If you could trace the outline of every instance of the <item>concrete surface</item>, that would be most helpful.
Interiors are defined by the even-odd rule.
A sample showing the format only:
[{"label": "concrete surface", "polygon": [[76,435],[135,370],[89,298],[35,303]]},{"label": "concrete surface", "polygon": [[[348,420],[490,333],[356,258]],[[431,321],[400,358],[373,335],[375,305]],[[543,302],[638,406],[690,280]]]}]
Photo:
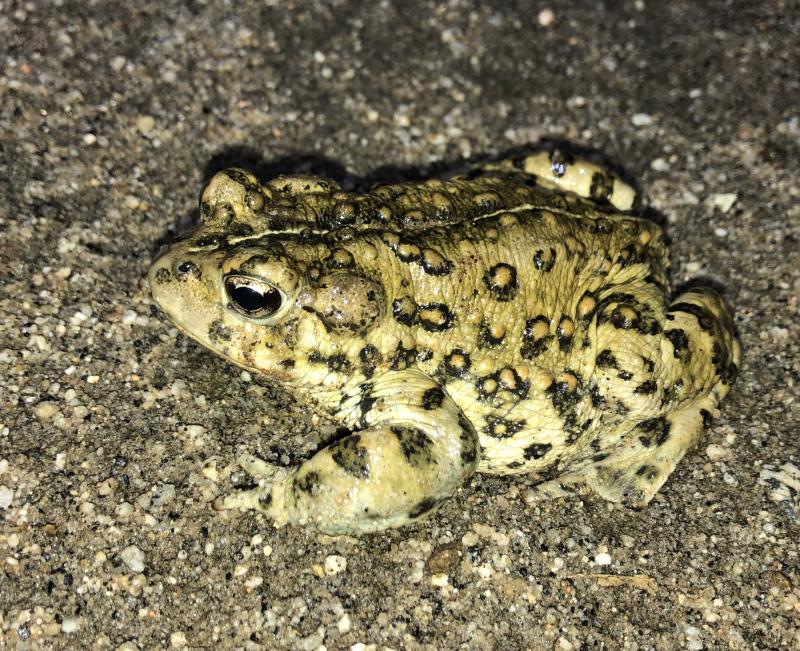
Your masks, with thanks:
[{"label": "concrete surface", "polygon": [[[4,0],[0,4],[0,596],[0,647],[15,649],[261,648],[266,649],[787,649],[800,647],[798,478],[790,463],[799,465],[800,147],[797,2],[758,2],[413,2],[23,2]],[[432,519],[417,527],[359,539],[334,539],[291,528],[276,530],[258,517],[213,512],[212,497],[232,489],[233,458],[243,448],[286,463],[311,452],[331,428],[277,387],[235,369],[178,335],[153,308],[144,279],[149,258],[175,229],[191,222],[204,177],[227,163],[240,162],[264,175],[310,169],[333,174],[348,184],[419,173],[542,139],[565,139],[601,150],[639,179],[670,231],[676,283],[704,275],[722,284],[735,307],[746,356],[741,376],[720,417],[647,510],[635,513],[588,497],[527,507],[520,497],[527,480],[476,477]]]}]

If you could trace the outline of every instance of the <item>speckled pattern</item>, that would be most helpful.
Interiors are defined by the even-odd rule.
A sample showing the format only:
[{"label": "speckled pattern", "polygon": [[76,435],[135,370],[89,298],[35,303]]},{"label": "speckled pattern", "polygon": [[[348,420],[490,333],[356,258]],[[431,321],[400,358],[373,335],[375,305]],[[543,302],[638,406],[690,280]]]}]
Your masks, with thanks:
[{"label": "speckled pattern", "polygon": [[[794,69],[800,19],[789,3],[574,3],[551,6],[408,3],[361,10],[360,3],[191,4],[185,7],[68,3],[48,9],[12,2],[0,7],[0,168],[0,405],[0,647],[21,648],[508,649],[794,648],[800,644],[797,498],[800,269],[797,263],[800,138]],[[545,137],[593,146],[620,163],[646,188],[650,214],[668,233],[674,285],[699,277],[719,282],[732,306],[746,357],[722,412],[645,510],[635,511],[588,495],[527,504],[528,478],[474,475],[424,523],[361,538],[331,538],[300,527],[273,528],[260,516],[213,510],[213,501],[252,483],[233,460],[249,452],[273,464],[291,467],[337,436],[336,426],[270,382],[232,366],[165,325],[143,279],[160,245],[195,223],[197,192],[217,171],[233,165],[250,169],[263,181],[281,174],[321,174],[352,190],[459,169],[464,158],[501,154]]]},{"label": "speckled pattern", "polygon": [[241,465],[260,480],[257,488],[223,499],[220,506],[259,510],[276,524],[307,524],[329,534],[376,532],[427,518],[476,471],[500,475],[528,473],[535,486],[529,497],[559,497],[592,491],[633,507],[645,507],[712,419],[738,373],[741,353],[729,310],[715,291],[701,286],[669,298],[667,252],[661,227],[626,211],[639,204],[634,188],[589,162],[554,149],[478,167],[455,179],[378,186],[367,193],[347,193],[324,176],[283,176],[263,184],[243,169],[230,168],[215,175],[201,194],[199,226],[164,247],[147,274],[154,300],[182,332],[239,366],[271,379],[323,410],[348,431],[305,461],[288,469],[247,455]]}]

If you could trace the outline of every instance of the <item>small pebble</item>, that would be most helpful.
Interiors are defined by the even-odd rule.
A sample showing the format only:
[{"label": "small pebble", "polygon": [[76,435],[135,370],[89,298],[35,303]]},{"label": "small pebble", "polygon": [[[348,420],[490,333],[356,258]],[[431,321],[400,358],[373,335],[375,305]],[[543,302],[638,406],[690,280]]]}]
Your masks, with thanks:
[{"label": "small pebble", "polygon": [[555,20],[555,14],[553,10],[549,8],[543,8],[539,13],[537,17],[538,24],[543,27],[547,27],[551,25]]},{"label": "small pebble", "polygon": [[719,193],[713,195],[713,205],[723,213],[727,213],[732,208],[738,197],[736,193]]},{"label": "small pebble", "polygon": [[43,401],[34,406],[34,413],[39,420],[43,422],[46,422],[52,419],[58,412],[58,405],[52,401]]},{"label": "small pebble", "polygon": [[723,446],[715,444],[711,444],[706,447],[705,452],[709,459],[714,462],[721,461],[730,458],[731,454],[731,450]]},{"label": "small pebble", "polygon": [[12,489],[5,486],[0,486],[0,508],[4,509],[8,509],[13,501],[14,492]]},{"label": "small pebble", "polygon": [[653,118],[649,114],[641,113],[632,114],[631,121],[634,126],[647,126],[653,123]]},{"label": "small pebble", "polygon": [[324,569],[326,575],[331,576],[338,574],[346,570],[347,564],[346,558],[338,555],[330,555],[325,558]]},{"label": "small pebble", "polygon": [[74,617],[65,617],[61,624],[61,631],[68,634],[76,632],[80,627],[80,623],[78,618]]},{"label": "small pebble", "polygon": [[595,556],[594,561],[596,565],[603,566],[611,565],[612,561],[611,556],[607,553],[600,553]]},{"label": "small pebble", "polygon": [[140,573],[144,571],[145,554],[137,545],[131,545],[122,550],[120,555],[121,559],[130,570],[135,573]]},{"label": "small pebble", "polygon": [[351,630],[351,619],[348,613],[346,613],[337,621],[337,628],[340,634],[345,634]]},{"label": "small pebble", "polygon": [[155,119],[151,116],[145,115],[137,117],[135,124],[138,131],[143,134],[148,134],[154,129],[155,125]]},{"label": "small pebble", "polygon": [[651,161],[650,165],[651,169],[656,170],[654,171],[664,172],[670,169],[670,165],[665,159],[661,158],[656,158]]}]

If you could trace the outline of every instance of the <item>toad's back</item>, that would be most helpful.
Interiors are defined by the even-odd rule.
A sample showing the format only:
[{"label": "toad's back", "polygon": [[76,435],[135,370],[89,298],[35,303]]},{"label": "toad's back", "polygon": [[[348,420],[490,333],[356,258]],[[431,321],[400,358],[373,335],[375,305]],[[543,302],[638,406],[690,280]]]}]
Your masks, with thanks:
[{"label": "toad's back", "polygon": [[[527,472],[555,464],[566,453],[572,455],[597,434],[600,413],[612,400],[614,413],[648,413],[654,400],[664,399],[657,391],[636,394],[635,389],[660,372],[659,324],[663,321],[663,289],[666,283],[665,254],[659,228],[652,223],[627,216],[611,219],[600,213],[532,209],[524,205],[486,217],[405,235],[387,231],[361,232],[339,242],[334,254],[353,261],[352,273],[379,280],[391,309],[359,342],[360,348],[349,353],[354,362],[364,356],[362,350],[374,350],[383,362],[375,370],[382,373],[415,365],[440,383],[477,429],[483,451],[480,470],[491,472]],[[594,372],[598,347],[619,348],[653,361],[649,375],[634,363],[627,382],[618,386],[604,382],[607,395],[602,395]],[[631,362],[619,356],[618,364]]]}]

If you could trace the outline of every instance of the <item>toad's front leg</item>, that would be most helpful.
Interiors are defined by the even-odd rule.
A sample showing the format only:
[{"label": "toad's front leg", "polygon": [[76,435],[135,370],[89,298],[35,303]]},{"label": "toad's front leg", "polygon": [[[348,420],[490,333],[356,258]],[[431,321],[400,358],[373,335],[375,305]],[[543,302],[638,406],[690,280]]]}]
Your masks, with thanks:
[{"label": "toad's front leg", "polygon": [[359,431],[334,442],[297,467],[289,469],[277,469],[250,456],[239,461],[248,472],[262,478],[259,488],[226,498],[224,508],[256,509],[272,518],[278,526],[287,523],[311,525],[321,531],[335,534],[377,531],[410,523],[429,513],[453,493],[476,468],[479,460],[479,443],[475,430],[453,401],[434,380],[417,370],[407,370],[386,374],[363,384],[343,400],[339,415],[347,425]]}]

